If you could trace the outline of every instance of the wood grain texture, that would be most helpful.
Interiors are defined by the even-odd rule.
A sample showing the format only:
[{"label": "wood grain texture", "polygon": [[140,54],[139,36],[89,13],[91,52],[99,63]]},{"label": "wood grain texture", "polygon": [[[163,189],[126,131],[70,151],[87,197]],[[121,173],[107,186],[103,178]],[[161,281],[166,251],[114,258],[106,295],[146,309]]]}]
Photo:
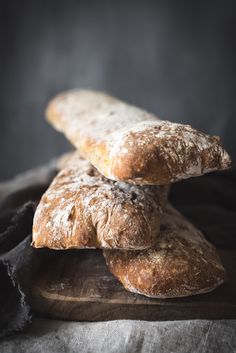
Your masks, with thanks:
[{"label": "wood grain texture", "polygon": [[236,274],[236,252],[227,250],[220,251],[222,261],[226,269],[227,277],[226,282],[213,292],[202,295],[185,298],[160,300],[161,299],[152,299],[126,291],[122,286],[110,273],[106,267],[104,259],[100,250],[73,250],[64,252],[56,252],[49,263],[45,263],[45,267],[41,271],[35,279],[32,286],[32,306],[38,312],[49,317],[72,320],[87,321],[99,321],[121,319],[162,320],[207,319],[236,318],[236,286],[235,282]]}]

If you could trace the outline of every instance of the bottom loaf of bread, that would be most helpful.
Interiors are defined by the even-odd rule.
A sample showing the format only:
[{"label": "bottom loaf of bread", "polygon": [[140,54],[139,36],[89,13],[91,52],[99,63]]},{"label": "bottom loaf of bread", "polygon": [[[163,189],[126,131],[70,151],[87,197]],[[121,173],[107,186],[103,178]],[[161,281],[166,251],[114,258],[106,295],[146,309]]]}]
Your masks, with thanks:
[{"label": "bottom loaf of bread", "polygon": [[117,277],[127,290],[150,297],[163,298],[170,298],[194,295],[211,291],[221,284],[224,280],[225,276],[225,271],[216,250],[213,245],[209,243],[198,229],[197,229],[176,210],[171,205],[167,205],[163,213],[161,223],[161,231],[155,246],[150,249],[138,251],[112,250],[103,250],[103,254],[106,260],[107,265],[113,275]]}]

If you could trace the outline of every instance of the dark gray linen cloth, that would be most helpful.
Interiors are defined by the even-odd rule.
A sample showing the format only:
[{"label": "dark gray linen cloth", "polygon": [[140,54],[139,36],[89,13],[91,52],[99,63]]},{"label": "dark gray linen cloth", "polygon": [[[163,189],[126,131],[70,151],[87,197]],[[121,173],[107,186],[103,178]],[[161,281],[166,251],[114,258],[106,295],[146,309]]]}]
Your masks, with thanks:
[{"label": "dark gray linen cloth", "polygon": [[[67,322],[38,318],[32,314],[29,304],[31,279],[46,257],[53,256],[53,252],[41,249],[30,248],[32,220],[37,202],[55,174],[55,162],[51,162],[47,166],[41,167],[17,177],[13,180],[0,184],[0,277],[1,281],[0,302],[0,334],[2,338],[0,342],[0,352],[65,352],[69,351],[92,352],[172,352],[235,352],[236,342],[236,320],[197,320],[154,322],[123,320],[93,323]],[[235,170],[222,173],[214,173],[198,178],[194,178],[177,183],[172,188],[170,198],[172,203],[201,229],[206,237],[219,248],[236,248],[236,175]]]}]

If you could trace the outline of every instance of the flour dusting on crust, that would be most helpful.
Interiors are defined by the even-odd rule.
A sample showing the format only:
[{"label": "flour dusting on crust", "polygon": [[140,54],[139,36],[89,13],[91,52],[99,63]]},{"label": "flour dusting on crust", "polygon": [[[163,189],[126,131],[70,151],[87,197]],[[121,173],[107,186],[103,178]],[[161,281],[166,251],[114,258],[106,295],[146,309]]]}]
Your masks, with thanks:
[{"label": "flour dusting on crust", "polygon": [[80,138],[86,138],[98,140],[105,138],[111,133],[122,128],[127,125],[131,126],[136,123],[146,120],[157,120],[157,117],[150,113],[131,105],[128,106],[128,113],[127,110],[127,104],[102,92],[98,92],[82,90],[73,90],[63,94],[63,93],[56,98],[56,110],[60,116],[61,122],[57,121],[63,132],[64,128],[64,124],[67,124],[67,136],[73,136],[80,135]]},{"label": "flour dusting on crust", "polygon": [[[198,176],[218,169],[227,169],[230,165],[230,157],[220,144],[218,137],[210,136],[193,129],[190,125],[184,125],[167,121],[144,121],[129,127],[124,128],[113,133],[107,138],[106,147],[109,152],[110,167],[107,172],[107,177],[113,179],[119,179],[119,175],[115,174],[116,170],[120,170],[123,162],[127,155],[130,155],[130,163],[134,163],[137,169],[138,165],[134,157],[147,154],[146,161],[150,160],[154,169],[159,169],[154,164],[161,161],[169,173],[167,177],[169,182],[175,182],[182,179]],[[145,183],[146,176],[136,178],[134,175],[133,182],[141,183]]]}]

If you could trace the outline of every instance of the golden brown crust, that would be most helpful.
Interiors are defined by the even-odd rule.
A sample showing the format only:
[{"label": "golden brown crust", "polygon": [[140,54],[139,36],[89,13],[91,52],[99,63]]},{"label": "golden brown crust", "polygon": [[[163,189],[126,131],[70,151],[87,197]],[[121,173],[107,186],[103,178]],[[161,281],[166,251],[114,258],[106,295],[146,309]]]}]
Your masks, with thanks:
[{"label": "golden brown crust", "polygon": [[67,92],[57,96],[49,103],[46,114],[49,121],[54,127],[65,134],[68,138],[80,151],[83,156],[87,159],[104,175],[110,179],[139,184],[168,184],[186,178],[201,175],[210,171],[229,168],[231,164],[230,157],[222,147],[218,137],[207,135],[196,130],[189,126],[161,120],[153,115],[105,94],[96,92],[75,90]]},{"label": "golden brown crust", "polygon": [[33,239],[32,246],[37,247],[47,247],[52,249],[91,248],[138,249],[148,248],[154,244],[159,232],[161,206],[166,203],[169,187],[147,186],[137,186],[119,182],[110,181],[104,177],[86,161],[79,158],[78,154],[76,153],[70,157],[61,161],[61,166],[65,166],[57,176],[43,196],[36,210],[33,225]]},{"label": "golden brown crust", "polygon": [[224,281],[225,272],[219,258],[216,250],[191,223],[186,220],[181,214],[172,207],[169,204],[164,211],[161,221],[161,228],[159,236],[155,246],[150,249],[135,252],[114,250],[113,251],[103,250],[107,265],[110,270],[121,282],[127,290],[137,293],[152,297],[165,298],[182,297],[211,291]]}]

